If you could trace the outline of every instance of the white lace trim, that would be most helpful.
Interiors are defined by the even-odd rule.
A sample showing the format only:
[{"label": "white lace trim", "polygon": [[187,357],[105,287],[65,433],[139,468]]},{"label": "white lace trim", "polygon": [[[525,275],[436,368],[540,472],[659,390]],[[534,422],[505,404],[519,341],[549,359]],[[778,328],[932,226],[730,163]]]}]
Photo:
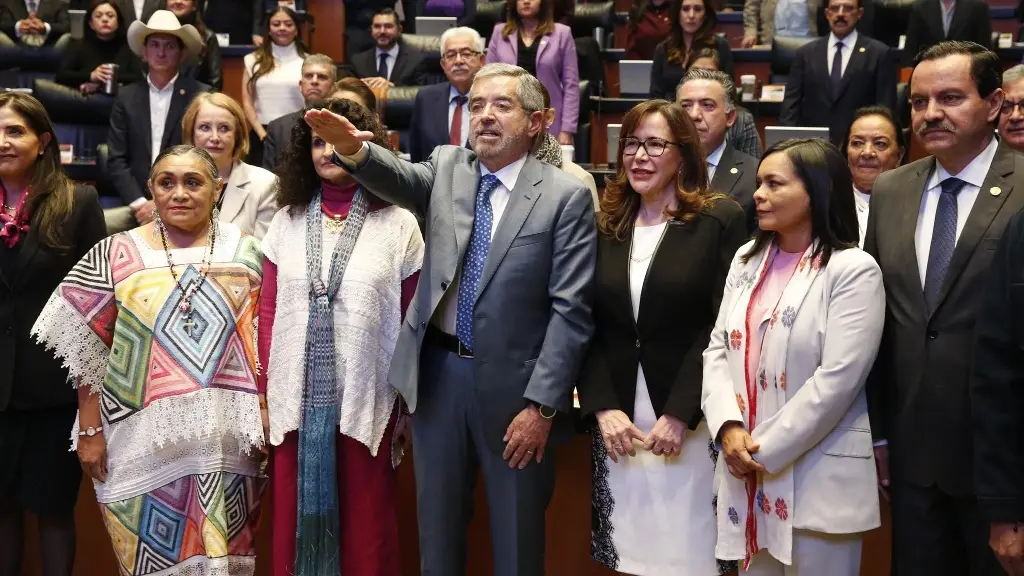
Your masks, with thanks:
[{"label": "white lace trim", "polygon": [[[371,212],[368,216],[334,304],[340,432],[364,444],[376,456],[398,395],[386,380],[401,324],[401,282],[421,267],[423,255],[423,242],[415,218],[410,213],[394,206]],[[286,433],[298,429],[301,419],[301,405],[305,374],[305,354],[308,295],[305,260],[305,213],[292,215],[285,209],[276,215],[264,240],[264,254],[278,265],[278,290],[269,365],[265,367],[268,377],[267,397],[270,422],[270,443],[280,445]],[[337,233],[325,234],[323,274],[327,274]]]},{"label": "white lace trim", "polygon": [[48,350],[52,350],[56,356],[61,358],[63,367],[69,369],[69,380],[76,389],[81,385],[88,386],[91,394],[101,393],[109,359],[109,349],[97,335],[81,319],[81,315],[63,297],[58,289],[51,296],[31,330],[30,335]]},{"label": "white lace trim", "polygon": [[194,556],[170,568],[149,574],[149,576],[251,576],[255,572],[256,556],[233,556],[213,558],[205,556]]}]

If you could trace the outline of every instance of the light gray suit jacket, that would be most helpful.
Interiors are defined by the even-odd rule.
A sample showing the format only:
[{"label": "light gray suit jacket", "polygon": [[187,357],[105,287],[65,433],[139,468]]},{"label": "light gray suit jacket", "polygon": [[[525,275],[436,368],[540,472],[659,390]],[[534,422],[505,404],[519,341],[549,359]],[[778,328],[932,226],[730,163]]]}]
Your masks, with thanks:
[{"label": "light gray suit jacket", "polygon": [[[572,405],[571,393],[593,328],[591,309],[596,257],[596,230],[591,192],[576,178],[528,156],[492,240],[479,288],[474,315],[474,376],[482,419],[499,442],[509,422],[532,401],[568,413]],[[446,145],[437,147],[426,162],[414,164],[399,159],[392,153],[369,143],[369,157],[352,175],[378,197],[408,209],[426,222],[426,251],[416,294],[405,317],[388,378],[414,412],[417,405],[421,346],[428,326],[443,295],[460,270],[473,227],[475,198],[480,171],[475,153],[465,148]]]},{"label": "light gray suit jacket", "polygon": [[278,182],[277,176],[268,170],[239,161],[233,168],[224,191],[219,220],[233,223],[245,233],[262,240],[277,210],[276,197]]}]

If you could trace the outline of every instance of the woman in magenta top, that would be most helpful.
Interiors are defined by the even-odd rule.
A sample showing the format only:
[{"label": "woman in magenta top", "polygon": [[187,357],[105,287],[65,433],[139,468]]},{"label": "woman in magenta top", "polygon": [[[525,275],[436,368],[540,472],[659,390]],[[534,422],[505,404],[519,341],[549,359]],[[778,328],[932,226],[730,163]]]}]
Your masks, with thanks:
[{"label": "woman in magenta top", "polygon": [[[404,312],[413,294],[423,255],[423,242],[416,219],[410,212],[383,202],[357,184],[333,159],[333,150],[304,122],[298,123],[281,165],[280,207],[263,240],[265,259],[259,326],[260,383],[270,448],[271,506],[271,573],[276,576],[295,574],[400,576],[395,469],[403,453],[408,419],[386,377]],[[338,91],[323,106],[377,135],[374,142],[387,148],[384,130],[366,105],[374,98],[367,87],[358,91]]]},{"label": "woman in magenta top", "polygon": [[552,106],[555,110],[555,120],[547,130],[557,137],[561,145],[572,145],[577,128],[580,96],[578,61],[570,27],[554,22],[552,0],[517,0],[509,3],[507,23],[495,25],[489,44],[486,63],[498,62],[515,65],[525,69],[537,78],[549,92]]},{"label": "woman in magenta top", "polygon": [[712,437],[722,450],[715,479],[717,502],[717,558],[742,561],[741,574],[772,576],[788,573],[859,576],[863,533],[880,525],[872,442],[864,385],[880,344],[886,302],[879,266],[858,247],[858,226],[850,173],[839,150],[821,139],[785,140],[767,150],[758,170],[758,188],[754,195],[760,227],[754,239],[738,250],[729,272],[717,320],[704,356],[702,405]]}]

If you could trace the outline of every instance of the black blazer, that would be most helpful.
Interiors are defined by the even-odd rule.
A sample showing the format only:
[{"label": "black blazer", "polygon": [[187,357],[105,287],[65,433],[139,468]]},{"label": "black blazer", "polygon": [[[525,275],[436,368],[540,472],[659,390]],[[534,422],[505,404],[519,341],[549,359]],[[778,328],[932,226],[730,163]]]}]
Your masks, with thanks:
[{"label": "black blazer", "polygon": [[735,148],[727,142],[709,186],[716,192],[730,195],[743,209],[746,219],[746,227],[748,234],[757,228],[757,217],[753,195],[756,190],[756,175],[759,161]]},{"label": "black blazer", "polygon": [[[112,109],[107,139],[109,159],[108,166],[110,180],[126,205],[139,198],[149,198],[146,183],[151,165],[151,130],[148,80],[143,80],[121,88]],[[210,87],[184,75],[179,75],[175,84],[162,138],[161,149],[182,143],[182,133],[181,122],[186,108],[196,94],[207,91]]]},{"label": "black blazer", "polygon": [[[664,41],[655,48],[652,60],[650,94],[652,98],[663,98],[675,102],[676,89],[687,71],[681,63],[671,63],[667,61],[667,54]],[[733,57],[728,42],[724,37],[715,35],[715,49],[718,53],[719,65],[720,70],[733,77]]]},{"label": "black blazer", "polygon": [[919,0],[914,3],[909,19],[903,53],[907,64],[911,64],[919,52],[945,40],[960,40],[974,42],[991,49],[992,39],[992,31],[989,6],[986,2],[979,0],[957,0],[948,36],[944,35],[940,0]]},{"label": "black blazer", "polygon": [[290,141],[293,128],[303,119],[303,109],[275,119],[269,123],[266,130],[267,134],[263,141],[263,148],[262,167],[273,172],[278,162],[278,158]]},{"label": "black blazer", "polygon": [[[50,24],[51,30],[46,39],[46,45],[54,44],[63,34],[70,32],[70,25],[67,3],[62,0],[39,0],[38,4],[37,15],[44,22]],[[7,10],[0,9],[0,31],[9,36],[11,40],[18,41],[15,28],[18,21],[28,18],[28,10],[24,0],[2,0]]]},{"label": "black blazer", "polygon": [[[421,51],[399,41],[399,52],[393,64],[389,81],[396,86],[404,86],[423,85],[427,84],[425,72],[425,56]],[[370,49],[352,56],[351,61],[352,66],[358,78],[369,78],[378,76],[378,64],[376,54],[376,47]]]},{"label": "black blazer", "polygon": [[91,82],[91,72],[101,64],[112,63],[118,64],[118,84],[131,84],[144,78],[143,65],[140,59],[132,52],[124,38],[114,41],[104,41],[96,39],[80,39],[72,40],[62,57],[55,79],[57,83],[76,89],[83,84]]},{"label": "black blazer", "polygon": [[145,0],[143,6],[143,12],[141,18],[138,18],[135,12],[134,2],[131,0],[115,0],[125,20],[123,24],[126,30],[130,23],[136,20],[140,20],[147,24],[154,11],[165,9],[166,4],[166,0]]},{"label": "black blazer", "polygon": [[[922,195],[935,164],[935,157],[927,157],[880,175],[873,188],[869,220],[863,249],[873,256],[882,270],[886,296],[886,320],[878,356],[866,384],[873,437],[888,440],[892,475],[915,485],[928,486],[934,483],[951,495],[973,495],[973,433],[968,389],[971,378],[971,354],[977,319],[996,246],[1010,218],[1024,207],[1024,157],[1000,144],[953,253],[935,312],[927,311],[915,248],[915,236]],[[991,194],[994,187],[1000,188],[998,195]]]},{"label": "black blazer", "polygon": [[62,362],[29,335],[31,329],[50,296],[74,265],[97,243],[106,236],[105,222],[95,189],[90,186],[75,186],[73,211],[64,226],[65,240],[71,247],[65,254],[42,245],[34,225],[16,248],[9,249],[4,245],[0,246],[0,411],[8,409],[29,409],[76,404],[76,392],[68,380],[68,371],[61,366]]},{"label": "black blazer", "polygon": [[858,32],[857,40],[837,91],[833,93],[828,62],[829,36],[823,37],[802,46],[796,53],[787,82],[779,121],[782,126],[827,126],[830,130],[830,140],[839,147],[844,142],[855,111],[863,106],[882,105],[896,111],[896,62],[889,47]]},{"label": "black blazer", "polygon": [[205,39],[205,52],[201,60],[192,58],[181,66],[181,73],[211,87],[213,91],[221,91],[223,86],[222,65],[222,52],[214,31],[207,27]]},{"label": "black blazer", "polygon": [[[411,161],[420,162],[426,160],[437,146],[449,144],[449,138],[450,126],[448,120],[451,86],[449,82],[429,85],[419,90],[416,96],[414,106],[409,137],[409,148]],[[468,123],[468,117],[464,117],[462,121]]]},{"label": "black blazer", "polygon": [[642,363],[655,415],[669,414],[695,429],[703,418],[700,404],[702,384],[702,358],[720,307],[725,281],[732,259],[746,237],[743,211],[733,201],[722,199],[690,222],[670,221],[644,280],[639,317],[634,319],[628,272],[632,235],[622,242],[601,233],[598,243],[593,314],[595,329],[577,386],[580,405],[584,415],[611,408],[621,410],[633,419],[638,364]]},{"label": "black blazer", "polygon": [[1007,440],[1019,438],[1020,424],[1024,418],[1024,298],[1024,213],[1019,213],[1011,219],[995,253],[977,323],[977,340],[974,349],[974,371],[970,389],[975,455],[974,461],[976,489],[980,511],[987,522],[1024,522],[1024,453],[1018,449],[1007,449]]}]

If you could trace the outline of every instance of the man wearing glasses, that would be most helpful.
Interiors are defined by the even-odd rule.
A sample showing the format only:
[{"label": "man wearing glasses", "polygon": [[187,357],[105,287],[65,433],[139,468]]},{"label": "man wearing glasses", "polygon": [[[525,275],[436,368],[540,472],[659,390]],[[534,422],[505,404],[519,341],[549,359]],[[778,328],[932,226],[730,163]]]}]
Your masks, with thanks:
[{"label": "man wearing glasses", "polygon": [[1017,65],[1003,72],[1002,88],[1004,93],[1004,98],[998,124],[998,130],[1000,141],[1019,151],[1024,151],[1024,65]]},{"label": "man wearing glasses", "polygon": [[425,160],[437,146],[444,144],[466,147],[469,135],[468,94],[474,79],[483,64],[484,41],[476,30],[465,26],[446,30],[441,38],[441,65],[449,82],[427,86],[419,90],[415,102],[409,139],[409,149],[411,160],[416,163]]},{"label": "man wearing glasses", "polygon": [[896,62],[888,46],[857,32],[856,26],[864,12],[860,0],[829,0],[825,12],[831,31],[828,36],[810,42],[799,49],[795,56],[786,87],[779,123],[784,126],[828,127],[830,140],[838,146],[843,142],[856,110],[864,106],[879,105],[895,110],[896,90]]}]

